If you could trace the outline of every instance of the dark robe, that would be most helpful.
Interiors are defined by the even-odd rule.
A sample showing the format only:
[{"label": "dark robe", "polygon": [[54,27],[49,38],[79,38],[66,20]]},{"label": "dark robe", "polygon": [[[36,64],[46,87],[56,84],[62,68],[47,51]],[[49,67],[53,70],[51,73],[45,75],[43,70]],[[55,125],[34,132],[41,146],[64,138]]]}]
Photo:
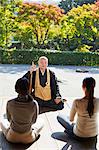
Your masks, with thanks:
[{"label": "dark robe", "polygon": [[[61,99],[60,91],[59,93],[59,88],[56,76],[55,76],[54,72],[53,72],[50,70],[49,69],[50,75],[50,81],[51,95],[51,100],[47,101],[42,100],[36,97],[36,99],[34,94],[35,93],[32,94],[34,98],[35,99],[37,100],[39,105],[42,106],[51,107],[55,108],[54,107],[57,109],[62,109],[64,107],[62,102],[61,102],[58,104],[55,103],[54,99],[57,99],[55,98],[60,97]],[[41,72],[39,69],[39,74],[40,84],[42,87],[46,86],[47,78],[47,69],[44,74],[43,76]],[[36,71],[34,71],[32,77],[32,87],[34,90],[35,92],[35,83]],[[30,72],[29,71],[22,77],[25,77],[30,80]]]}]

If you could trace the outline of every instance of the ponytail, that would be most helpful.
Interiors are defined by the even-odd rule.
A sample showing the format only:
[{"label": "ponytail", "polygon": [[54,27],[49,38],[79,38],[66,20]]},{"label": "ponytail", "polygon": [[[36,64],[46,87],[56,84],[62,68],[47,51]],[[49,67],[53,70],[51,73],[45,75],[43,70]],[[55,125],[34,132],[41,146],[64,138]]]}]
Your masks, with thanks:
[{"label": "ponytail", "polygon": [[89,93],[88,101],[87,110],[89,114],[90,117],[90,119],[93,114],[94,112],[94,105],[93,101],[94,95],[94,88],[90,88]]},{"label": "ponytail", "polygon": [[83,81],[83,87],[87,87],[86,88],[88,95],[88,101],[87,110],[90,117],[91,119],[92,114],[93,116],[94,110],[94,101],[93,103],[94,95],[94,91],[95,83],[95,79],[91,77],[87,78],[86,77]]}]

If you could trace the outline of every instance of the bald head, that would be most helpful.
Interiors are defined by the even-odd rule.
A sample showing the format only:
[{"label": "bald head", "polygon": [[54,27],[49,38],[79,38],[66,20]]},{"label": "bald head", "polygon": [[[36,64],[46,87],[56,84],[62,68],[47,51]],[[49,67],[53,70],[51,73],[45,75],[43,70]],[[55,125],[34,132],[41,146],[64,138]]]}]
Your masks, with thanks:
[{"label": "bald head", "polygon": [[44,56],[41,56],[38,61],[39,68],[43,71],[45,71],[46,67],[47,69],[48,63],[48,58]]}]

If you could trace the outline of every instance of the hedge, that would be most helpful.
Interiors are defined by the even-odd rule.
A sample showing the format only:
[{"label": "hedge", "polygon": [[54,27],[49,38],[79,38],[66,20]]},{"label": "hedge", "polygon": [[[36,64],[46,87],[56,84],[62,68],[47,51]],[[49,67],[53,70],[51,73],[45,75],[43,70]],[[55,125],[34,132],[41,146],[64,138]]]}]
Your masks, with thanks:
[{"label": "hedge", "polygon": [[30,64],[33,59],[35,63],[36,62],[37,62],[39,57],[43,55],[48,57],[49,61],[49,64],[52,65],[74,65],[91,66],[99,66],[99,53],[93,53],[89,52],[87,53],[75,52],[59,51],[49,50],[33,49],[31,50],[0,50],[0,63],[5,64]]}]

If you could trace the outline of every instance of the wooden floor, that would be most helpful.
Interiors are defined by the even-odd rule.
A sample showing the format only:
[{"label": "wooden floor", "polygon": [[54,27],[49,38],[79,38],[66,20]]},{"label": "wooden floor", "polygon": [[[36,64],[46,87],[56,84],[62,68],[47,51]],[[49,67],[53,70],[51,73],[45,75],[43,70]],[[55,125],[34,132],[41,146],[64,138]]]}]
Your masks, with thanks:
[{"label": "wooden floor", "polygon": [[[0,150],[96,150],[96,148],[95,148],[98,142],[94,141],[79,142],[75,140],[70,139],[64,132],[64,128],[57,122],[57,115],[64,114],[67,116],[69,115],[70,107],[72,102],[70,100],[69,102],[65,102],[65,108],[63,110],[59,111],[53,111],[42,113],[38,116],[42,118],[43,118],[45,123],[40,135],[39,139],[35,142],[30,145],[16,144],[12,144],[6,141],[5,137],[3,135],[1,129],[0,132]],[[5,99],[0,99],[0,118],[4,112],[5,113],[6,104],[7,100],[6,99],[8,98],[3,98]],[[42,112],[44,111],[43,109]],[[98,150],[99,146],[97,149]]]}]

